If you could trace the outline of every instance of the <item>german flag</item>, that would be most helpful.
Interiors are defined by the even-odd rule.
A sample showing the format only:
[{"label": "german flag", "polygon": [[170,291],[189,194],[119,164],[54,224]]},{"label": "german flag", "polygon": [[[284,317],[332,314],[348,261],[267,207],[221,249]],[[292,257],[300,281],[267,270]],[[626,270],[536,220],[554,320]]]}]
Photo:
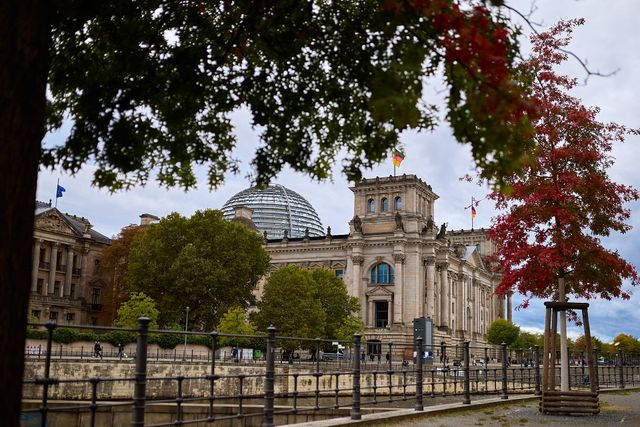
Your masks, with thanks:
[{"label": "german flag", "polygon": [[394,150],[393,157],[393,163],[394,167],[399,167],[404,159],[404,155],[401,151],[397,150]]}]

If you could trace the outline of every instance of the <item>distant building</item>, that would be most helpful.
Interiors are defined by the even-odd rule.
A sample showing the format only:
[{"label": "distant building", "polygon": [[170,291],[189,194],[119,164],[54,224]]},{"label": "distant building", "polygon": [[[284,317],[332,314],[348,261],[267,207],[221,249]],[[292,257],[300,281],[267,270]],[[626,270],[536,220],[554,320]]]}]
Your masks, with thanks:
[{"label": "distant building", "polygon": [[[486,238],[486,230],[447,231],[445,223],[437,227],[435,221],[435,203],[438,198],[431,187],[414,175],[366,179],[350,189],[354,192],[354,215],[351,221],[349,234],[332,235],[329,228],[323,235],[311,234],[311,227],[295,236],[261,228],[259,221],[253,221],[260,232],[268,231],[265,247],[271,256],[273,270],[286,265],[298,265],[305,268],[327,268],[343,279],[350,294],[359,298],[368,352],[379,352],[383,341],[404,341],[413,337],[413,319],[425,317],[430,318],[433,323],[434,344],[444,339],[450,344],[470,340],[475,345],[486,344],[486,333],[491,322],[500,317],[511,318],[510,300],[497,297],[494,293],[500,277],[489,269],[486,258],[495,251],[495,245]],[[281,205],[287,203],[285,198],[276,202]],[[275,234],[280,234],[279,238],[268,238]],[[286,189],[281,193],[288,194],[292,191]]]},{"label": "distant building", "polygon": [[30,298],[31,313],[39,322],[54,321],[61,325],[70,324],[98,324],[103,304],[103,295],[110,280],[102,275],[100,264],[101,253],[110,243],[110,239],[93,229],[88,219],[63,213],[49,203],[38,202],[36,204],[33,251],[33,265]]}]

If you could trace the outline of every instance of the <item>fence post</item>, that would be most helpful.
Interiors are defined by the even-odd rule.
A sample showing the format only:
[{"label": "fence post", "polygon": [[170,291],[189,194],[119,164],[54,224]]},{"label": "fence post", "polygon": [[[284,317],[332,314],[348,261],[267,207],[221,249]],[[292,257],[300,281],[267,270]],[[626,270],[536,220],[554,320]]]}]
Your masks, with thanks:
[{"label": "fence post", "polygon": [[534,363],[535,385],[535,389],[534,393],[537,397],[541,395],[541,381],[539,361],[539,355],[540,347],[536,345],[534,348],[534,358],[533,363]]},{"label": "fence post", "polygon": [[361,361],[360,357],[361,351],[361,334],[354,334],[354,357],[352,357],[353,361],[353,394],[352,399],[351,420],[360,420],[361,418],[360,398],[361,386]]},{"label": "fence post", "polygon": [[264,410],[264,417],[262,423],[262,427],[274,427],[274,389],[275,367],[275,336],[276,328],[270,325],[267,329],[266,367],[265,374],[265,387]]},{"label": "fence post", "polygon": [[138,334],[136,348],[136,366],[134,392],[133,400],[134,404],[132,415],[132,426],[144,426],[145,405],[146,393],[147,359],[147,344],[150,319],[147,317],[140,317],[138,320]]},{"label": "fence post", "polygon": [[501,399],[508,399],[507,386],[507,344],[503,342],[501,345],[502,355],[501,359],[502,365],[502,394]]},{"label": "fence post", "polygon": [[599,386],[600,381],[599,380],[599,364],[598,360],[599,358],[597,349],[593,349],[593,354],[594,374],[594,379],[591,379],[591,381],[595,381],[595,391],[599,391],[600,387]]},{"label": "fence post", "polygon": [[463,341],[463,358],[464,380],[464,393],[463,404],[471,404],[470,395],[470,388],[469,353],[469,349],[470,341]]},{"label": "fence post", "polygon": [[41,414],[42,426],[45,426],[47,422],[48,410],[48,392],[49,384],[51,384],[49,375],[50,375],[51,356],[53,332],[57,328],[57,324],[49,320],[45,326],[47,329],[47,338],[44,373],[43,383],[43,391],[40,412]]},{"label": "fence post", "polygon": [[415,341],[416,357],[416,379],[415,377],[416,384],[416,398],[415,411],[424,411],[423,400],[423,390],[422,386],[423,380],[423,365],[422,360],[423,346],[422,337],[416,337]]},{"label": "fence post", "polygon": [[619,388],[623,389],[625,388],[624,377],[624,371],[622,349],[618,348],[617,352],[617,356],[616,360],[619,368],[619,372],[620,384]]}]

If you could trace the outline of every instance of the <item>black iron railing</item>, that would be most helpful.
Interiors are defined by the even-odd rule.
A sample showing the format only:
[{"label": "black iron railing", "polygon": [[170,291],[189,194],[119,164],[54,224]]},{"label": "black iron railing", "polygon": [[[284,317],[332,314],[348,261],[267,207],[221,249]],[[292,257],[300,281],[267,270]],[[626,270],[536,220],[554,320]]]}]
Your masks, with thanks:
[{"label": "black iron railing", "polygon": [[[269,328],[266,335],[245,336],[228,334],[148,330],[149,320],[141,317],[138,329],[78,326],[70,327],[105,332],[116,330],[137,334],[136,347],[125,356],[114,351],[97,355],[93,349],[68,350],[52,342],[56,324],[46,324],[47,338],[45,346],[27,348],[28,369],[25,380],[23,413],[27,416],[39,415],[42,426],[58,414],[76,414],[83,419],[76,424],[96,426],[100,417],[110,417],[114,425],[165,426],[243,419],[245,424],[269,426],[326,417],[350,416],[354,420],[361,419],[363,411],[371,411],[384,402],[421,411],[441,398],[458,399],[465,405],[481,396],[495,395],[507,400],[514,393],[540,394],[540,350],[536,347],[526,350],[471,346],[468,341],[457,345],[424,345],[421,340],[390,342],[378,346],[376,355],[364,354],[361,335],[356,335],[349,342],[343,341],[277,336],[275,328]],[[570,367],[570,384],[572,388],[588,388],[591,381],[597,381],[600,388],[621,388],[640,385],[640,367],[636,356],[619,353],[595,357],[603,363],[597,370],[597,378],[590,378],[583,362]],[[149,333],[189,335],[210,342],[207,351],[149,350]],[[253,347],[261,350],[261,356],[243,360],[242,352],[220,353],[220,339],[237,342],[251,342]],[[584,361],[577,352],[573,360]],[[323,357],[323,350],[332,357]],[[608,359],[614,364],[604,364]]]}]

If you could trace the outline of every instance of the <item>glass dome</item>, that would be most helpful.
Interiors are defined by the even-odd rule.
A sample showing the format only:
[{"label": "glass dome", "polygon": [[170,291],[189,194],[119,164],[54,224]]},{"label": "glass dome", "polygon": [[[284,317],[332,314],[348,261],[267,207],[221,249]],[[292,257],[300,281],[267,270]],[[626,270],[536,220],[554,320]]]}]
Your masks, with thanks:
[{"label": "glass dome", "polygon": [[235,214],[235,207],[244,206],[253,210],[252,220],[260,232],[267,231],[267,238],[274,239],[283,237],[285,229],[290,237],[304,237],[305,229],[309,228],[309,236],[324,236],[324,230],[321,222],[315,210],[307,200],[297,193],[281,185],[271,185],[263,189],[251,188],[241,191],[229,199],[221,209],[225,218],[232,219]]}]

